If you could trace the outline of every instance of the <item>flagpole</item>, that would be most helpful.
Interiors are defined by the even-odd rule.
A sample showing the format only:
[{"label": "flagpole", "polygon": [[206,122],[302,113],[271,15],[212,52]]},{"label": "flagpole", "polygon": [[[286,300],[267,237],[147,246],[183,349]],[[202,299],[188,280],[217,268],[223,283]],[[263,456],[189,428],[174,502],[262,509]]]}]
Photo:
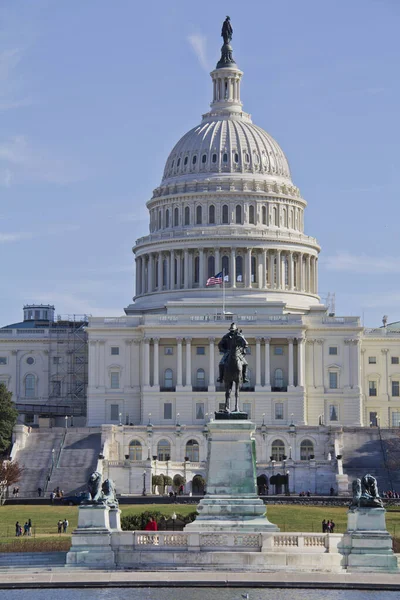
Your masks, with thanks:
[{"label": "flagpole", "polygon": [[223,295],[222,293],[223,299],[223,315],[225,315],[225,269],[223,269],[222,276],[223,274],[222,281],[222,287]]}]

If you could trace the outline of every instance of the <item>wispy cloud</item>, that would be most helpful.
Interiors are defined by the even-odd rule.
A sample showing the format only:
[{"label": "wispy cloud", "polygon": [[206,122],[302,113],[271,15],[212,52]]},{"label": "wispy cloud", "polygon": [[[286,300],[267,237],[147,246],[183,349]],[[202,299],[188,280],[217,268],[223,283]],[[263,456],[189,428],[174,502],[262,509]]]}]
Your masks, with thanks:
[{"label": "wispy cloud", "polygon": [[342,252],[332,256],[326,256],[321,259],[321,264],[327,269],[333,271],[338,271],[356,273],[362,274],[366,273],[373,274],[400,273],[400,257],[388,256],[379,257],[362,254],[358,255],[345,252]]},{"label": "wispy cloud", "polygon": [[207,38],[200,34],[192,34],[187,37],[187,39],[193,50],[201,66],[204,70],[208,72],[211,67],[210,63],[207,58]]},{"label": "wispy cloud", "polygon": [[21,48],[14,47],[0,51],[0,110],[7,110],[17,108],[31,104],[31,99],[23,95],[23,78],[17,74],[17,69],[23,57],[23,52]]},{"label": "wispy cloud", "polygon": [[14,232],[0,233],[0,243],[14,243],[40,237],[41,239],[44,236],[60,235],[64,233],[71,233],[76,231],[80,229],[80,226],[75,224],[51,224],[43,229],[35,232]]},{"label": "wispy cloud", "polygon": [[42,181],[55,184],[66,184],[80,180],[85,176],[82,168],[75,165],[69,164],[68,160],[56,158],[54,155],[38,147],[34,147],[26,136],[19,135],[0,142],[0,184],[8,187],[13,183],[19,183],[27,181]]},{"label": "wispy cloud", "polygon": [[13,243],[31,238],[35,235],[31,232],[25,232],[5,233],[1,233],[0,231],[0,243]]}]

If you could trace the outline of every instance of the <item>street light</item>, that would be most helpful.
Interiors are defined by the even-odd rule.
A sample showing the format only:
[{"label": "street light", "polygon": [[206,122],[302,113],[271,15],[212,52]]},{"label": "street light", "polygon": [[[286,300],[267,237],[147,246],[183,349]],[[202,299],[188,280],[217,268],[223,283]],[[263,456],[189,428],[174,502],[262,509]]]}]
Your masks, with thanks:
[{"label": "street light", "polygon": [[119,412],[119,426],[122,426],[122,414],[123,413]]},{"label": "street light", "polygon": [[175,529],[175,522],[177,518],[177,516],[175,512],[173,512],[171,516],[173,527],[173,532]]},{"label": "street light", "polygon": [[65,415],[65,429],[69,428],[68,427],[68,417],[69,416]]},{"label": "street light", "polygon": [[148,495],[146,493],[146,471],[143,471],[143,486],[142,495],[144,496]]}]

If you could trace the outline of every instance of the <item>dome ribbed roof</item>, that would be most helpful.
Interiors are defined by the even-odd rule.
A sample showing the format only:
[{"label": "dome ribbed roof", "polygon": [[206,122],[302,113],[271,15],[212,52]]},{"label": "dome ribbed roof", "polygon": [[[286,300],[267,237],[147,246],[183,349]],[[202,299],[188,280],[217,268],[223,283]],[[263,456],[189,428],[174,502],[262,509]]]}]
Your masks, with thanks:
[{"label": "dome ribbed roof", "polygon": [[174,147],[167,160],[163,178],[163,183],[170,179],[192,174],[200,174],[205,176],[216,173],[263,174],[281,177],[291,181],[291,177],[288,162],[282,150],[276,141],[265,131],[252,123],[247,114],[242,118],[238,115],[221,118],[211,118],[207,115],[202,123],[185,134]]}]

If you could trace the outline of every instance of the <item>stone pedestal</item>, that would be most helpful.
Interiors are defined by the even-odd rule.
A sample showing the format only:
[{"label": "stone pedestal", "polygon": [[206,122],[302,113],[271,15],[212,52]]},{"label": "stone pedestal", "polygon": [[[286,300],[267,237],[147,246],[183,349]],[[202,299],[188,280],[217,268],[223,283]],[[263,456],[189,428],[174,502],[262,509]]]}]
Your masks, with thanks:
[{"label": "stone pedestal", "polygon": [[392,548],[392,538],[386,529],[384,508],[357,508],[349,510],[348,515],[348,527],[343,541],[344,546],[348,546],[347,566],[349,571],[364,571],[368,572],[375,571],[397,571],[398,569],[396,556],[394,556]]},{"label": "stone pedestal", "polygon": [[70,550],[67,555],[66,561],[66,565],[83,566],[101,568],[115,568],[115,559],[114,552],[111,546],[110,507],[103,505],[79,505],[78,523],[78,527],[72,534],[72,542]]},{"label": "stone pedestal", "polygon": [[109,511],[109,521],[110,529],[113,531],[122,531],[120,519],[121,511],[120,509],[111,507]]},{"label": "stone pedestal", "polygon": [[336,480],[337,492],[338,496],[348,496],[349,494],[349,482],[348,475],[346,474],[336,474]]},{"label": "stone pedestal", "polygon": [[256,489],[256,462],[254,433],[257,425],[249,421],[233,420],[218,420],[208,424],[210,435],[208,443],[207,478],[207,492],[205,498],[201,500],[197,508],[199,515],[194,522],[185,527],[185,531],[212,531],[216,532],[225,530],[249,532],[280,531],[277,526],[270,523],[266,517],[266,510],[263,501],[258,497]]}]

